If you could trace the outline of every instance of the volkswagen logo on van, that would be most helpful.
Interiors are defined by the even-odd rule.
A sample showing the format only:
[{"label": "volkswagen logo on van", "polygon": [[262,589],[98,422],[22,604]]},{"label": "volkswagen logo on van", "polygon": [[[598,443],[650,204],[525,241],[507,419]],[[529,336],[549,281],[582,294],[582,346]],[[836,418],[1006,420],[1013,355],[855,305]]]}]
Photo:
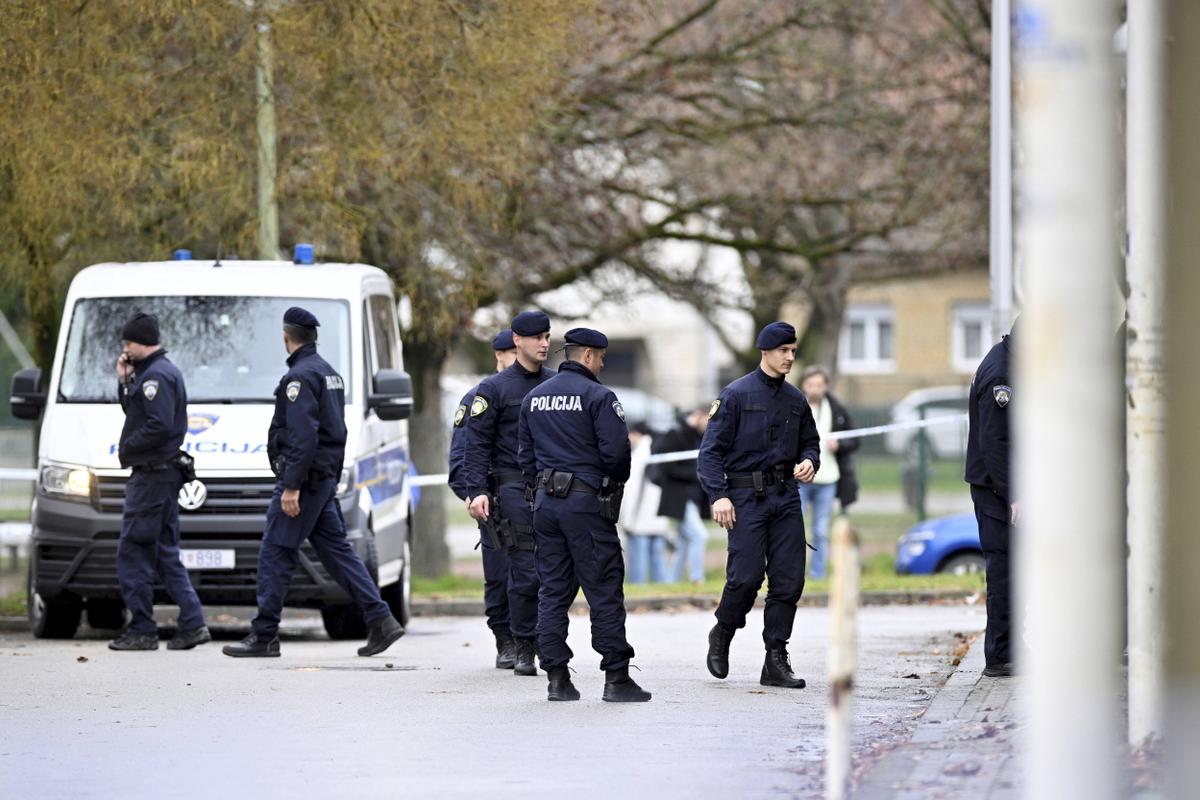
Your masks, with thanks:
[{"label": "volkswagen logo on van", "polygon": [[182,486],[179,493],[178,502],[182,509],[188,511],[194,511],[203,506],[207,499],[207,489],[201,481],[196,480]]}]

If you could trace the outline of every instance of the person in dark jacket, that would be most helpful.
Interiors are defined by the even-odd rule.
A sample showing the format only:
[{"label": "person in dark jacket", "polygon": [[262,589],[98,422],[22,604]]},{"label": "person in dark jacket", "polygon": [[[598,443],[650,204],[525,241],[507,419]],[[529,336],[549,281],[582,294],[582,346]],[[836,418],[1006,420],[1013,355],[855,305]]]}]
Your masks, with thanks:
[{"label": "person in dark jacket", "polygon": [[212,639],[204,621],[200,602],[181,560],[178,496],[184,477],[176,461],[187,430],[187,396],[183,376],[161,347],[158,321],[156,317],[138,312],[122,330],[122,354],[117,363],[118,391],[125,419],[118,446],[120,464],[133,472],[126,486],[121,530],[117,550],[117,573],[123,599],[132,616],[129,628],[108,647],[120,651],[158,649],[158,631],[152,614],[155,583],[160,579],[168,594],[180,608],[178,632],[168,644],[168,650],[189,649]]},{"label": "person in dark jacket", "polygon": [[985,563],[987,625],[984,645],[986,677],[1006,677],[1013,674],[1011,643],[1011,592],[1009,555],[1011,527],[1019,523],[1020,507],[1011,490],[1010,406],[1014,399],[1010,363],[1015,326],[1013,330],[989,351],[976,371],[969,394],[969,425],[964,479],[970,485]]},{"label": "person in dark jacket", "polygon": [[830,438],[830,434],[852,428],[852,424],[846,410],[829,392],[829,375],[822,366],[810,366],[801,375],[801,388],[807,399],[821,438],[821,460],[826,469],[810,484],[800,484],[799,491],[803,507],[811,513],[814,552],[810,563],[810,578],[825,578],[829,548],[829,527],[834,497],[838,498],[843,511],[857,499],[858,485],[850,454],[859,446],[855,438],[840,439]]},{"label": "person in dark jacket", "polygon": [[[704,580],[704,560],[708,535],[703,519],[710,518],[709,506],[697,474],[697,460],[690,459],[660,463],[654,466],[652,479],[663,489],[658,511],[659,515],[674,520],[676,528],[676,552],[669,571],[669,578],[673,583],[684,580],[685,566],[690,580],[697,585]],[[653,453],[665,453],[698,450],[708,422],[708,406],[694,410],[675,428],[654,442]]]}]

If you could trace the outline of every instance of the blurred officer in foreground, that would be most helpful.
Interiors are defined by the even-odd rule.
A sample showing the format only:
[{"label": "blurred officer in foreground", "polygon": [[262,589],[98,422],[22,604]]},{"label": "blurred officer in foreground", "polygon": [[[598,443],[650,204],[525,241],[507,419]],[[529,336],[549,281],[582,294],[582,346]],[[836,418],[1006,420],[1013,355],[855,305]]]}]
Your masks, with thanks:
[{"label": "blurred officer in foreground", "polygon": [[275,411],[268,434],[268,454],[277,480],[267,516],[257,567],[258,612],[252,623],[252,633],[241,642],[223,647],[224,654],[236,657],[276,657],[280,655],[278,631],[284,600],[298,564],[300,546],[308,539],[330,575],[358,604],[368,625],[368,642],[356,652],[362,657],[381,653],[406,633],[385,604],[365,566],[350,546],[335,491],[342,471],[346,439],[344,385],[342,377],[317,353],[317,318],[305,309],[294,307],[285,311],[283,331],[289,369],[276,388]]},{"label": "blurred officer in foreground", "polygon": [[184,482],[184,470],[191,471],[191,457],[179,457],[187,427],[186,390],[183,376],[160,346],[159,324],[155,316],[138,313],[122,329],[122,354],[116,364],[120,402],[126,417],[117,448],[121,465],[133,469],[126,487],[121,531],[117,551],[117,571],[123,599],[132,616],[127,630],[108,646],[114,650],[157,650],[158,642],[157,627],[153,617],[154,583],[160,578],[168,594],[180,609],[177,634],[166,645],[171,650],[189,649],[212,639],[204,622],[201,605],[180,558],[179,491]]},{"label": "blurred officer in foreground", "polygon": [[1007,677],[1013,674],[1010,634],[1011,600],[1009,552],[1011,525],[1019,524],[1020,510],[1010,491],[1010,459],[1009,408],[1014,394],[1010,381],[1010,359],[1016,325],[1011,332],[990,350],[981,363],[972,382],[969,398],[969,426],[964,478],[970,485],[986,567],[986,594],[987,624],[985,636],[985,665],[983,675],[989,677]]},{"label": "blurred officer in foreground", "polygon": [[567,644],[568,610],[582,585],[590,610],[593,648],[602,656],[600,668],[607,673],[602,699],[611,702],[646,702],[652,697],[628,676],[628,667],[634,652],[626,639],[623,597],[624,564],[617,528],[623,485],[630,475],[631,449],[623,410],[614,393],[598,382],[609,340],[601,332],[579,327],[566,333],[566,359],[557,375],[528,394],[520,412],[520,463],[527,480],[537,476],[534,523],[538,543],[537,563],[541,587],[537,628],[542,667],[548,672],[548,700],[578,700],[581,696],[570,680],[567,666],[573,654]]},{"label": "blurred officer in foreground", "polygon": [[[508,581],[510,566],[508,554],[485,530],[484,522],[480,522],[480,545],[483,564],[485,613],[488,625],[495,637],[497,651],[495,666],[500,669],[513,669],[516,661],[516,645],[510,629],[510,618],[508,598]],[[449,454],[449,485],[453,492],[469,506],[468,490],[464,481],[463,468],[466,442],[465,429],[468,414],[478,386],[471,388],[463,397],[454,415]],[[511,328],[497,333],[492,342],[497,374],[510,367],[517,358]],[[489,487],[493,494],[495,487]]]},{"label": "blurred officer in foreground", "polygon": [[526,482],[517,462],[517,429],[521,402],[529,391],[551,378],[555,372],[543,366],[549,355],[550,319],[541,311],[528,311],[516,315],[511,324],[517,359],[509,367],[479,383],[467,415],[463,475],[471,515],[486,526],[490,525],[509,558],[508,589],[509,626],[516,643],[514,674],[522,676],[536,676],[535,643],[538,607],[538,580],[532,517]]},{"label": "blurred officer in foreground", "polygon": [[726,585],[716,614],[717,623],[709,634],[708,669],[717,679],[727,677],[729,647],[736,630],[743,627],[766,575],[769,579],[764,614],[763,637],[767,653],[759,681],[762,685],[804,689],[805,681],[793,675],[786,647],[804,585],[806,544],[801,504],[795,482],[810,483],[819,467],[820,440],[808,402],[801,391],[785,381],[796,355],[796,334],[792,325],[777,321],[766,326],[758,335],[755,346],[763,353],[758,369],[728,385],[709,409],[710,420],[701,445],[698,466],[701,482],[712,504],[713,519],[729,531]]}]

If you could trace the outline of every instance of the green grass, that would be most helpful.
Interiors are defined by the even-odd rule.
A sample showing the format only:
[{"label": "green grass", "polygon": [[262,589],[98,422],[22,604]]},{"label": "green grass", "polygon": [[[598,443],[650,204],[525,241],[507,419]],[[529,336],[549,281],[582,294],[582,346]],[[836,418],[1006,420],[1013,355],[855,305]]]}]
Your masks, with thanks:
[{"label": "green grass", "polygon": [[7,508],[5,509],[0,509],[0,522],[27,522],[30,518],[30,513],[28,508]]},{"label": "green grass", "polygon": [[[880,492],[897,492],[901,490],[901,472],[903,461],[897,457],[879,456],[863,456],[855,459],[855,468],[859,479],[861,491]],[[941,492],[966,491],[966,485],[963,480],[963,462],[959,459],[942,459],[931,462],[932,474],[928,490]]]},{"label": "green grass", "polygon": [[0,616],[19,616],[24,617],[27,611],[26,600],[26,596],[24,592],[10,594],[6,596],[0,596]]}]

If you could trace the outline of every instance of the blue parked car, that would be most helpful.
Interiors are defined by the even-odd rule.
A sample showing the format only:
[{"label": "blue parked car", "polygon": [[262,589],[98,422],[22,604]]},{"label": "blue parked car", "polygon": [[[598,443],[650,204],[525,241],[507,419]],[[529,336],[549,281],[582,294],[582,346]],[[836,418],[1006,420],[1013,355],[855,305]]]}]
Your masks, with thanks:
[{"label": "blue parked car", "polygon": [[981,549],[977,521],[973,512],[921,521],[898,539],[895,569],[897,574],[923,574],[942,573],[961,574],[984,571],[984,560]]}]

